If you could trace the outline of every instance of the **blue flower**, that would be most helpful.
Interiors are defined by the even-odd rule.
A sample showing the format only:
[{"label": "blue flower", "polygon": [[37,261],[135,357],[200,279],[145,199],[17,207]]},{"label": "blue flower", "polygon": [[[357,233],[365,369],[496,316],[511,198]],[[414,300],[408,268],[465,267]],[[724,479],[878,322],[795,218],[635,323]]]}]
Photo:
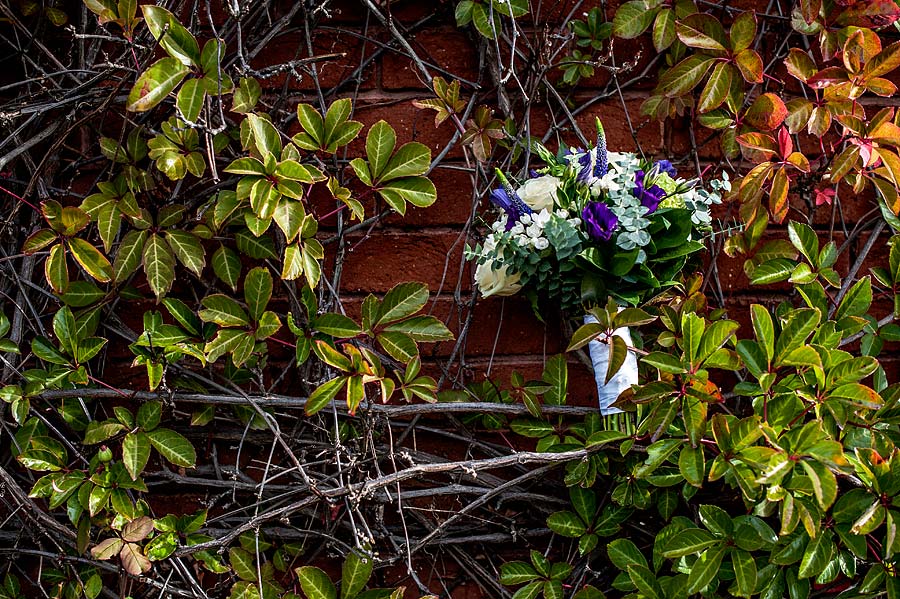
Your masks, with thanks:
[{"label": "blue flower", "polygon": [[618,227],[618,219],[606,204],[601,202],[589,202],[582,211],[582,218],[588,235],[591,239],[599,241],[609,241],[613,233]]},{"label": "blue flower", "polygon": [[666,195],[666,191],[657,185],[653,185],[648,188],[644,185],[645,174],[643,170],[638,170],[635,175],[635,187],[633,192],[634,196],[640,200],[642,205],[648,208],[648,214],[656,211],[659,205]]},{"label": "blue flower", "polygon": [[663,159],[655,163],[655,170],[660,173],[665,173],[674,179],[677,175],[677,171],[669,160]]},{"label": "blue flower", "polygon": [[523,202],[511,188],[504,185],[504,187],[498,188],[493,190],[490,195],[490,201],[496,206],[503,210],[507,214],[506,231],[510,230],[518,222],[522,215],[533,213],[532,209]]},{"label": "blue flower", "polygon": [[596,120],[597,134],[597,142],[595,150],[596,160],[593,174],[595,178],[600,178],[607,174],[608,168],[608,163],[607,146],[604,129],[599,119]]}]

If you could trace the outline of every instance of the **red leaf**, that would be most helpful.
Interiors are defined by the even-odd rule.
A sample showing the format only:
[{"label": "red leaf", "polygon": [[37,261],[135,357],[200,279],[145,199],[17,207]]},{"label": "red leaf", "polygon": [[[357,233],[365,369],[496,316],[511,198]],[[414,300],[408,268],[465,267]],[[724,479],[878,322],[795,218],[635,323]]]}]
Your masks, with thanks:
[{"label": "red leaf", "polygon": [[823,189],[815,188],[815,205],[818,206],[825,205],[823,204],[831,205],[835,196],[835,192],[833,188],[827,188]]},{"label": "red leaf", "polygon": [[842,11],[836,8],[831,16],[836,24],[842,26],[853,26],[873,28],[888,27],[900,18],[900,7],[892,0],[858,0]]},{"label": "red leaf", "polygon": [[788,156],[793,152],[793,143],[788,130],[785,126],[779,129],[778,135],[779,151],[782,157],[786,158]]},{"label": "red leaf", "polygon": [[773,130],[782,124],[788,113],[786,106],[782,99],[773,93],[765,93],[758,97],[749,108],[744,117],[744,121],[748,124],[756,128],[764,130]]}]

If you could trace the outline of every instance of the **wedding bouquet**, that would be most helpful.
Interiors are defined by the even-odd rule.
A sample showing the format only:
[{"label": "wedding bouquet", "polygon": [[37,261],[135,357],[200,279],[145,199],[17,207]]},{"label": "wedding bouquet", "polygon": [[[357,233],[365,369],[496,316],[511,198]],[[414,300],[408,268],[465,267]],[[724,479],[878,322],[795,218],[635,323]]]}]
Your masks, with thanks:
[{"label": "wedding bouquet", "polygon": [[483,242],[468,250],[468,257],[477,261],[476,283],[483,296],[505,296],[525,292],[536,307],[539,296],[572,311],[584,305],[604,304],[610,295],[621,305],[634,305],[673,284],[691,256],[705,247],[702,241],[711,231],[710,205],[721,202],[721,192],[731,190],[727,174],[708,182],[708,190],[699,186],[699,179],[682,180],[668,160],[651,162],[634,153],[607,152],[603,126],[597,121],[597,145],[589,149],[567,149],[555,155],[539,143],[532,146],[545,166],[531,172],[531,177],[516,188],[500,170],[497,174],[502,186],[492,191],[490,199],[502,211]]},{"label": "wedding bouquet", "polygon": [[[705,247],[703,241],[712,231],[711,205],[721,202],[722,193],[731,190],[727,174],[708,182],[708,190],[699,186],[699,179],[682,180],[669,160],[651,162],[634,153],[607,152],[603,126],[597,121],[597,145],[589,149],[562,149],[556,156],[539,143],[532,146],[545,166],[531,172],[531,177],[516,188],[502,172],[496,171],[502,186],[492,191],[490,201],[502,211],[482,243],[469,250],[467,256],[477,262],[476,283],[483,296],[507,296],[522,292],[530,298],[537,315],[539,299],[558,305],[570,313],[587,313],[581,337],[588,344],[597,382],[599,405],[606,427],[632,432],[635,421],[612,405],[621,392],[638,382],[637,362],[628,326],[617,326],[616,310],[642,301],[676,282],[691,256]],[[612,351],[625,354],[611,360]]]}]

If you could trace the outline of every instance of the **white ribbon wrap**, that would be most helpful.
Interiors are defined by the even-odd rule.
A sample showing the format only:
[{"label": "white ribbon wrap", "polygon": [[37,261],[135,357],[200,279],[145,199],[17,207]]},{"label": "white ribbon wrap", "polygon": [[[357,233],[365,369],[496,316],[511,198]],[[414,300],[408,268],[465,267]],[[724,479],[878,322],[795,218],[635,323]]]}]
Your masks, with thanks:
[{"label": "white ribbon wrap", "polygon": [[[596,339],[588,343],[598,390],[599,406],[601,415],[606,415],[619,413],[623,410],[610,407],[622,392],[638,382],[638,369],[636,356],[634,352],[628,351],[625,361],[621,367],[608,383],[605,382],[609,361],[609,345]],[[614,331],[614,335],[622,338],[628,347],[632,347],[632,341],[628,327],[622,327]],[[584,318],[585,324],[596,323],[597,319],[588,313]]]}]

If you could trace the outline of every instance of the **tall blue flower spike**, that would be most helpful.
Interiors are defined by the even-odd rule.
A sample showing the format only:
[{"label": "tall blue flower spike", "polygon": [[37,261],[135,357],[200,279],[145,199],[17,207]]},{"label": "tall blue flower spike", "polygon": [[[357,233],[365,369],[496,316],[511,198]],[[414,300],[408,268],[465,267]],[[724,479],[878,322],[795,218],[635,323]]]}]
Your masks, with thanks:
[{"label": "tall blue flower spike", "polygon": [[608,163],[607,146],[604,129],[601,122],[598,117],[596,120],[597,133],[596,156],[596,161],[594,171],[594,176],[598,178],[603,177],[608,172]]}]

